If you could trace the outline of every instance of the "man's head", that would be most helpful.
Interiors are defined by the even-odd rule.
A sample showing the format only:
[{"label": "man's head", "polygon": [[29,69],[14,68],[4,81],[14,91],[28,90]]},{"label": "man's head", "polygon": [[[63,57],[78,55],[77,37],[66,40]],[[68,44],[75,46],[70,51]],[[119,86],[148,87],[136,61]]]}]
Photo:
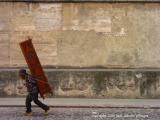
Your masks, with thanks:
[{"label": "man's head", "polygon": [[24,80],[27,73],[25,69],[20,69],[19,71],[19,75],[20,79],[23,79]]}]

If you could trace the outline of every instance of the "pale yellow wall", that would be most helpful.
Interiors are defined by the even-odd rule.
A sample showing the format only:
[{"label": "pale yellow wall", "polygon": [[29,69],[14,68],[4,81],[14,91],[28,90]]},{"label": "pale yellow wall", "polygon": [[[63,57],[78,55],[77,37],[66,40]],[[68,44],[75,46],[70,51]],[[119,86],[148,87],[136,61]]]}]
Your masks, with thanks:
[{"label": "pale yellow wall", "polygon": [[144,67],[160,67],[160,4],[139,3],[135,4],[131,3],[119,3],[115,4],[103,3],[53,3],[49,4],[45,3],[0,3],[0,66],[7,67],[22,66],[26,65],[18,44],[21,41],[25,40],[27,36],[31,36],[41,62],[44,65],[70,66],[87,67],[97,66],[110,67],[118,67],[122,68],[127,67],[131,68]]}]

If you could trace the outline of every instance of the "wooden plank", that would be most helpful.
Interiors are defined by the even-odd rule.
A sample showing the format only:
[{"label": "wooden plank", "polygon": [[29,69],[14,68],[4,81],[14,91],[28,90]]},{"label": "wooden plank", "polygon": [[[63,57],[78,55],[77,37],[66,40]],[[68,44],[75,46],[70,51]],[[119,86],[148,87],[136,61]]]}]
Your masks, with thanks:
[{"label": "wooden plank", "polygon": [[44,95],[50,93],[52,94],[52,90],[48,82],[47,77],[46,77],[40,62],[37,55],[33,45],[32,42],[32,40],[30,39],[27,40],[22,42],[20,42],[20,46],[23,54],[30,70],[32,75],[36,77],[38,81],[38,85],[41,97],[44,98]]}]

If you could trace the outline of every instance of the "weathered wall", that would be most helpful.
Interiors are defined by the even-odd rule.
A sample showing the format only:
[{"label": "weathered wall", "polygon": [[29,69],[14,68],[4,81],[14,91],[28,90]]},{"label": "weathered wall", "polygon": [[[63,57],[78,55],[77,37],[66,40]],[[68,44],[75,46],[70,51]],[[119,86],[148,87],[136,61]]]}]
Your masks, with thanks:
[{"label": "weathered wall", "polygon": [[[160,3],[111,3],[38,3],[0,2],[0,71],[0,97],[13,96],[22,96],[26,94],[26,89],[22,86],[22,82],[17,80],[17,69],[12,69],[15,67],[23,67],[27,65],[20,50],[18,43],[24,40],[30,35],[32,39],[41,62],[43,66],[48,66],[46,70],[50,83],[55,86],[54,89],[54,96],[62,97],[66,96],[71,97],[83,97],[132,98],[160,98],[159,78],[160,58],[159,52],[160,50]],[[126,69],[113,69],[115,70],[106,69],[99,71],[100,69],[79,70],[73,70],[49,69],[53,66],[58,68],[60,66],[69,68],[73,67],[88,68],[131,68],[130,70]],[[1,69],[4,67],[11,68],[9,69]],[[140,68],[148,68],[146,69],[138,69]],[[159,68],[157,69],[149,69],[151,68]]]},{"label": "weathered wall", "polygon": [[[65,69],[59,70],[52,69],[48,70],[47,68],[46,72],[50,83],[53,88],[54,85],[53,93],[55,94],[51,97],[78,97],[99,98],[160,98],[160,72],[158,71],[148,71],[140,70],[136,71],[132,70],[98,70],[100,71],[94,70],[69,70],[63,70]],[[20,97],[26,95],[26,89],[23,85],[23,82],[18,80],[17,70],[4,70],[0,72],[0,97]]]},{"label": "weathered wall", "polygon": [[0,52],[0,66],[5,67],[24,66],[26,64],[20,50],[18,43],[23,40],[28,36],[31,36],[41,61],[43,65],[58,66],[65,66],[88,67],[98,66],[115,68],[113,67],[125,68],[123,67],[132,68],[145,67],[160,68],[160,57],[159,53],[160,49],[159,44],[160,46],[160,4],[138,3],[134,4],[130,3],[117,3],[112,4],[106,3],[22,3],[4,3],[0,3],[0,47],[2,52]]}]

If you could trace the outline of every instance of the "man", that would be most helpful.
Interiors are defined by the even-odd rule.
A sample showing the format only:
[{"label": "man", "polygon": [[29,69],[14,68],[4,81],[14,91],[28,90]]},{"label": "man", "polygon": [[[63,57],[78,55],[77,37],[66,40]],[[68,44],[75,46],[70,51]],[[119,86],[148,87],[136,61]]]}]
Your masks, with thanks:
[{"label": "man", "polygon": [[31,106],[31,102],[34,101],[34,103],[38,105],[40,107],[45,111],[44,114],[44,115],[48,115],[49,107],[41,102],[41,101],[38,100],[39,88],[38,90],[37,82],[36,78],[35,78],[27,73],[25,69],[21,69],[20,71],[19,69],[19,75],[20,79],[25,80],[25,86],[27,87],[28,95],[26,97],[26,103],[25,101],[26,107],[26,112],[23,114],[26,116],[31,116],[32,114]]}]

